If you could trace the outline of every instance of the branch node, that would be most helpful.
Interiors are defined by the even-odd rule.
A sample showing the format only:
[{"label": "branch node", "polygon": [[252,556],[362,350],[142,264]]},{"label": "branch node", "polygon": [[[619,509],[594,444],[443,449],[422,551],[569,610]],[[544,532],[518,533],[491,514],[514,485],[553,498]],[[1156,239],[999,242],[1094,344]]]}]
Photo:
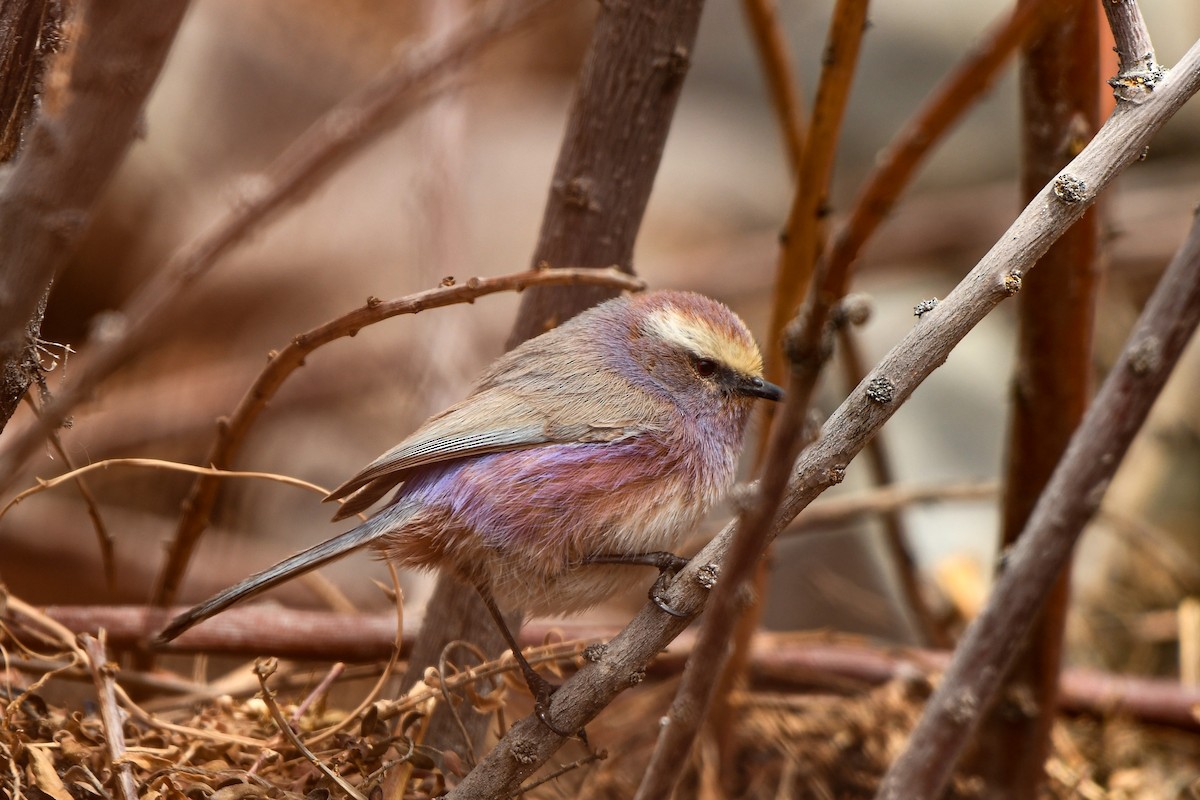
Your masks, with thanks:
[{"label": "branch node", "polygon": [[1053,181],[1053,191],[1056,197],[1067,204],[1074,204],[1086,201],[1089,197],[1087,183],[1082,179],[1064,172],[1058,175]]},{"label": "branch node", "polygon": [[915,317],[922,318],[927,313],[933,310],[938,304],[938,298],[934,297],[935,298],[924,299],[914,306],[913,312]]},{"label": "branch node", "polygon": [[1158,337],[1150,336],[1137,343],[1130,351],[1128,361],[1129,369],[1137,376],[1142,377],[1158,371],[1163,365],[1162,342]]},{"label": "branch node", "polygon": [[536,749],[533,743],[527,740],[518,740],[513,743],[511,751],[512,757],[519,763],[525,765],[530,765],[538,762],[538,757]]},{"label": "branch node", "polygon": [[1003,290],[1006,295],[1011,296],[1015,295],[1022,289],[1023,273],[1020,269],[1013,269],[1006,274],[1003,279]]},{"label": "branch node", "polygon": [[839,303],[833,314],[833,321],[835,326],[840,327],[847,325],[858,327],[864,325],[869,321],[873,311],[873,301],[869,294],[862,293],[853,293],[845,296]]},{"label": "branch node", "polygon": [[633,671],[629,676],[629,686],[637,686],[645,680],[647,674],[645,668],[640,668]]},{"label": "branch node", "polygon": [[867,396],[871,401],[881,404],[886,404],[891,403],[895,395],[895,387],[891,380],[884,377],[878,377],[871,380],[868,384],[866,391]]},{"label": "branch node", "polygon": [[713,589],[716,585],[720,572],[720,565],[714,562],[706,564],[699,569],[696,574],[696,580],[699,585],[707,590]]},{"label": "branch node", "polygon": [[589,645],[582,650],[582,657],[587,661],[593,663],[598,663],[603,660],[608,651],[608,644],[596,642]]},{"label": "branch node", "polygon": [[1155,62],[1152,51],[1139,59],[1139,68],[1123,72],[1106,81],[1113,89],[1113,94],[1118,100],[1134,103],[1144,102],[1167,75],[1167,68]]},{"label": "branch node", "polygon": [[592,195],[594,188],[594,181],[589,177],[580,175],[572,178],[566,183],[563,189],[563,202],[569,207],[576,208],[583,211],[599,211],[599,205],[594,202]]},{"label": "branch node", "polygon": [[655,67],[665,72],[669,77],[672,85],[685,77],[690,66],[690,51],[685,45],[677,44],[668,55],[655,63]]}]

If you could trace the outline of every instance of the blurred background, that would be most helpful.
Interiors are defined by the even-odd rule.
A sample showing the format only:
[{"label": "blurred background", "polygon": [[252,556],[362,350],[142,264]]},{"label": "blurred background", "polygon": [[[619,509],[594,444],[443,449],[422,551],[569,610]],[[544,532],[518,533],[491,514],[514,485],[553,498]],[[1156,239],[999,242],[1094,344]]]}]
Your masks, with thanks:
[{"label": "blurred background", "polygon": [[[510,273],[528,267],[595,4],[564,0],[463,72],[454,88],[356,156],[313,194],[224,258],[147,352],[107,383],[62,436],[75,465],[115,457],[151,457],[202,464],[219,416],[230,413],[273,349],[374,297],[391,298],[434,286],[443,278]],[[205,0],[194,3],[148,110],[145,133],[118,175],[77,257],[55,287],[42,335],[52,343],[77,346],[179,247],[199,234],[291,140],[413,42],[445,29],[473,8],[463,0],[391,3],[356,0]],[[635,268],[652,288],[689,288],[727,301],[762,337],[792,180],[740,5],[710,1],[637,249]],[[461,306],[390,320],[318,351],[286,385],[254,428],[237,468],[290,474],[330,488],[407,435],[422,420],[465,395],[479,369],[499,354],[515,314],[517,296],[499,295]],[[1119,475],[1077,561],[1071,660],[1157,671],[1175,664],[1173,612],[1181,598],[1200,591],[1200,348],[1192,347]],[[863,357],[872,364],[912,325],[915,303],[946,294],[1005,229],[1019,209],[1015,66],[935,153],[911,191],[865,253],[855,289],[872,297],[873,315],[860,332]],[[146,602],[192,478],[156,471],[114,468],[89,479],[116,540],[118,587],[106,587],[87,510],[68,485],[32,498],[0,520],[0,576],[12,592],[35,604]],[[1006,304],[985,320],[883,430],[898,484],[924,487],[987,483],[1001,475],[1014,342],[1012,311]],[[831,213],[844,213],[875,158],[921,100],[1009,3],[909,0],[875,3],[838,157]],[[1159,134],[1150,153],[1103,198],[1105,279],[1098,314],[1095,364],[1102,377],[1162,268],[1182,239],[1200,195],[1200,105],[1192,103]],[[918,641],[911,623],[893,601],[895,577],[879,549],[879,521],[859,518],[779,540],[765,623],[776,629],[832,628],[902,642]],[[194,601],[336,531],[318,497],[272,482],[226,481],[212,527],[200,545],[179,599]],[[996,557],[997,497],[984,491],[979,499],[919,505],[903,512],[933,605],[959,623],[978,608]],[[832,2],[784,2],[780,10],[810,102]],[[1200,6],[1185,0],[1146,0],[1141,4],[1162,62],[1172,64],[1200,34]],[[390,603],[371,581],[387,572],[359,554],[324,571],[358,608],[385,609]],[[48,447],[16,485],[22,489],[65,468]],[[418,620],[430,581],[406,575],[406,617]],[[824,380],[820,408],[827,414],[850,388],[835,367]],[[645,596],[640,589],[595,616],[622,623]],[[305,583],[275,593],[289,604],[319,606],[324,601]],[[870,484],[857,461],[830,497],[859,493]],[[72,370],[69,357],[49,375],[49,387]],[[731,512],[723,507],[701,533],[712,534]],[[24,409],[11,430],[30,424]]]}]

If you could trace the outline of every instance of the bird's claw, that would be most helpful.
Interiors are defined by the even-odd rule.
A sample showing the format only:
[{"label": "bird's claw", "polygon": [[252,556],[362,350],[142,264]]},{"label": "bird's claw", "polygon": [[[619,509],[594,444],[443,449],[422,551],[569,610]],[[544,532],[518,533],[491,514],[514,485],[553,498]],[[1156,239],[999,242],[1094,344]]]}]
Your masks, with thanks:
[{"label": "bird's claw", "polygon": [[525,678],[534,697],[534,712],[540,722],[549,730],[559,736],[566,738],[578,737],[590,750],[590,745],[585,730],[581,729],[575,732],[564,730],[552,722],[549,717],[550,703],[553,695],[560,687],[551,683],[535,672]]},{"label": "bird's claw", "polygon": [[[662,568],[658,577],[649,592],[649,599],[659,608],[666,613],[677,618],[687,618],[689,615],[673,607],[666,599],[665,593],[678,570],[683,567],[679,567],[675,569]],[[678,559],[683,565],[687,564],[687,559]]]}]

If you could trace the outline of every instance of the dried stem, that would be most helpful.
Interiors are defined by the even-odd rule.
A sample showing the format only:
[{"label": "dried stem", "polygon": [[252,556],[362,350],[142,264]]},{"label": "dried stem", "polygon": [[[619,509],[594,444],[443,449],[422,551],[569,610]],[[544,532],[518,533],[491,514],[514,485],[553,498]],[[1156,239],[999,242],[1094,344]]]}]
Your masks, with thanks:
[{"label": "dried stem", "polygon": [[98,697],[110,764],[123,800],[137,800],[138,796],[131,763],[125,759],[126,748],[123,730],[122,713],[117,702],[114,676],[117,669],[116,664],[109,662],[105,650],[104,633],[100,632],[100,639],[84,633],[79,638],[79,643],[86,652]]},{"label": "dried stem", "polygon": [[[845,467],[913,391],[945,359],[956,344],[1002,300],[1019,290],[1022,272],[1033,268],[1051,243],[1077,219],[1122,169],[1136,160],[1157,130],[1200,88],[1200,47],[1198,43],[1186,54],[1143,104],[1121,106],[1073,162],[1031,202],[987,255],[940,304],[915,324],[823,426],[822,436],[802,453],[774,528],[781,528],[825,489],[841,480]],[[598,662],[587,664],[555,693],[549,714],[563,729],[578,729],[604,708],[689,621],[667,615],[651,603],[611,642]],[[560,746],[562,739],[531,717],[518,722],[449,796],[495,796],[512,791]],[[731,539],[733,525],[720,533],[676,578],[664,598],[672,607],[694,615],[703,608],[713,566],[721,561]]]},{"label": "dried stem", "polygon": [[[470,302],[487,295],[510,291],[520,291],[535,285],[589,284],[636,292],[645,287],[642,281],[613,269],[564,269],[560,270],[533,270],[488,278],[472,278],[462,283],[453,283],[386,302],[371,298],[364,306],[295,337],[289,345],[275,353],[229,417],[219,422],[216,438],[205,462],[222,469],[233,463],[255,421],[287,378],[303,365],[312,352],[337,339],[355,335],[363,328],[398,315],[415,314],[429,309]],[[206,528],[218,493],[219,481],[210,477],[201,477],[193,485],[152,596],[153,604],[164,606],[174,602],[194,548]]]},{"label": "dried stem", "polygon": [[[979,618],[970,626],[903,753],[889,769],[876,796],[883,799],[939,796],[984,710],[990,706],[1063,568],[1068,564],[1075,543],[1100,504],[1104,491],[1200,320],[1200,218],[1147,303],[1123,351],[1082,422],[1011,552]],[[1184,60],[1200,59],[1200,42]]]},{"label": "dried stem", "polygon": [[304,758],[332,781],[344,792],[355,800],[367,800],[367,798],[341,776],[318,758],[298,737],[275,700],[274,694],[267,685],[267,679],[276,671],[276,662],[272,659],[258,661],[255,666],[255,673],[260,682],[262,698],[279,730]]},{"label": "dried stem", "polygon": [[801,90],[796,80],[793,62],[779,18],[777,0],[743,0],[743,5],[781,132],[788,164],[794,178],[798,175],[804,148],[805,136]]},{"label": "dried stem", "polygon": [[[85,363],[44,409],[40,421],[9,443],[0,462],[0,486],[12,479],[20,465],[38,448],[47,430],[54,428],[108,376],[147,341],[149,335],[188,297],[192,286],[226,253],[282,210],[303,198],[354,152],[433,96],[433,89],[446,73],[480,55],[489,45],[529,20],[549,0],[504,0],[477,13],[453,33],[429,47],[415,47],[371,82],[320,118],[259,175],[245,182],[238,200],[196,239],[177,250],[158,273],[131,298],[123,311],[124,327],[89,346]],[[141,1],[151,9],[174,7],[175,3]],[[89,169],[75,169],[71,172],[90,174],[95,153],[88,148]],[[110,46],[114,52],[125,52],[130,46],[121,40]],[[10,230],[4,223],[5,204],[0,201],[0,228]],[[96,3],[97,7],[125,7],[119,4]],[[151,14],[147,11],[130,11],[134,16]],[[146,22],[138,17],[138,35]],[[406,99],[414,100],[400,109],[399,103]]]},{"label": "dried stem", "polygon": [[[115,540],[101,516],[98,503],[88,483],[79,475],[74,482],[93,525],[97,540],[105,583],[110,592],[116,590]],[[74,472],[76,468],[70,455],[63,446],[58,431],[52,431],[48,436],[51,445],[68,472]],[[25,399],[35,414],[39,413],[38,409],[31,393],[26,392]],[[1,517],[4,511],[0,510]]]}]

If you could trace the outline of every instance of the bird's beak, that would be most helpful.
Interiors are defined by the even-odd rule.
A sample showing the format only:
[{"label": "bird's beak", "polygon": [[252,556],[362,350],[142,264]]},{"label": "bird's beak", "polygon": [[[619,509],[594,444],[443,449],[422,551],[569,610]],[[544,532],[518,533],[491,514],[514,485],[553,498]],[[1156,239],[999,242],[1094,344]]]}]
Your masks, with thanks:
[{"label": "bird's beak", "polygon": [[742,387],[743,393],[749,395],[773,401],[779,401],[783,399],[784,395],[782,388],[760,377],[751,377],[746,380]]}]

